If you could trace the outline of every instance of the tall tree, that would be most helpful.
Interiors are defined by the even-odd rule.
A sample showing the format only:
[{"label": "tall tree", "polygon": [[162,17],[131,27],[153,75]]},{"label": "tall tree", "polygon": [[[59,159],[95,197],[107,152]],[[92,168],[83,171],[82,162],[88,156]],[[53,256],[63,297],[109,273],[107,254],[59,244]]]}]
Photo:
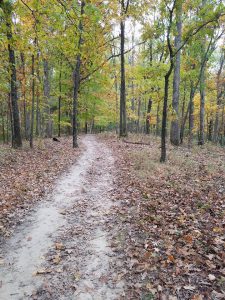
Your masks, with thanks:
[{"label": "tall tree", "polygon": [[177,30],[175,38],[175,47],[174,47],[177,52],[176,56],[174,60],[174,68],[173,89],[173,97],[172,101],[173,113],[173,119],[171,123],[170,140],[172,144],[178,146],[180,143],[180,126],[179,122],[180,122],[179,113],[179,109],[180,87],[180,79],[181,57],[181,53],[180,46],[181,48],[182,30],[182,2],[183,1],[180,0],[176,1],[176,26]]},{"label": "tall tree", "polygon": [[224,84],[223,82],[224,78],[221,78],[221,77],[225,62],[225,49],[221,49],[219,68],[216,77],[217,96],[217,105],[215,121],[214,125],[213,138],[213,142],[216,143],[218,142],[219,134],[219,115],[221,107],[223,94],[224,92]]},{"label": "tall tree", "polygon": [[0,3],[0,7],[1,7],[3,11],[6,24],[7,35],[8,45],[9,67],[10,71],[10,76],[11,90],[10,95],[12,111],[12,124],[13,128],[12,133],[12,145],[15,149],[22,146],[22,141],[20,125],[20,119],[18,103],[17,82],[16,66],[15,53],[13,42],[12,23],[12,15],[13,7],[11,1],[3,1],[1,2]]},{"label": "tall tree", "polygon": [[120,57],[121,59],[120,64],[121,62],[120,71],[121,75],[120,92],[120,137],[124,137],[127,136],[127,124],[126,103],[126,84],[125,63],[125,21],[127,13],[129,8],[130,0],[126,1],[122,0],[120,2],[121,6],[121,10],[120,31],[120,49],[121,53]]},{"label": "tall tree", "polygon": [[85,1],[83,0],[81,3],[80,17],[79,24],[79,33],[78,48],[76,58],[76,63],[73,76],[73,85],[74,83],[73,90],[73,111],[72,115],[73,127],[73,148],[77,148],[78,146],[78,110],[77,112],[78,104],[78,95],[80,84],[81,61],[81,49],[83,41],[83,18],[85,5]]}]

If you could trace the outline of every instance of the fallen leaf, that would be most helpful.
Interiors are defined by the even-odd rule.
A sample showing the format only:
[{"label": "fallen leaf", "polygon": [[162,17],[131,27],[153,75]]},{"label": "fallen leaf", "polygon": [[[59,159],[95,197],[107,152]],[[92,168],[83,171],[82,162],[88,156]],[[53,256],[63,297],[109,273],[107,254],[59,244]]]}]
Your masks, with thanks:
[{"label": "fallen leaf", "polygon": [[204,296],[202,295],[195,295],[190,299],[193,300],[203,300],[204,298]]},{"label": "fallen leaf", "polygon": [[60,255],[58,254],[56,255],[55,255],[53,259],[53,263],[58,264],[60,263],[61,259]]},{"label": "fallen leaf", "polygon": [[37,270],[34,274],[34,275],[38,275],[47,274],[52,272],[52,270],[48,269],[41,269]]},{"label": "fallen leaf", "polygon": [[196,289],[196,287],[197,286],[187,285],[183,287],[185,290],[191,290],[192,291]]},{"label": "fallen leaf", "polygon": [[64,250],[65,248],[65,246],[61,243],[56,243],[55,245],[55,249],[58,250]]},{"label": "fallen leaf", "polygon": [[213,274],[209,274],[208,277],[210,281],[215,281],[216,279],[216,278]]}]

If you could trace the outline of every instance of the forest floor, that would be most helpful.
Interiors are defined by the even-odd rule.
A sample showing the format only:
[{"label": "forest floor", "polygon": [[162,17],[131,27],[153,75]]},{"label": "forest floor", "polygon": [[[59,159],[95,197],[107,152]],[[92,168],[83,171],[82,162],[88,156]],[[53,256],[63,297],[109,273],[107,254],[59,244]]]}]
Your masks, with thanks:
[{"label": "forest floor", "polygon": [[0,242],[2,237],[9,237],[17,226],[23,221],[23,218],[29,210],[33,208],[34,203],[49,192],[54,188],[54,182],[59,175],[75,162],[82,150],[80,148],[75,150],[71,149],[72,140],[70,139],[61,138],[59,143],[52,141],[52,139],[38,140],[35,141],[34,149],[30,150],[28,143],[24,142],[23,149],[15,150],[8,146],[0,145]]},{"label": "forest floor", "polygon": [[194,147],[191,152],[186,146],[178,148],[169,147],[167,164],[159,164],[160,148],[159,140],[153,137],[130,136],[129,141],[136,142],[141,141],[148,145],[126,143],[112,135],[101,135],[100,137],[90,136],[82,137],[80,150],[70,150],[71,141],[63,138],[61,143],[46,142],[37,146],[33,152],[27,149],[16,151],[1,148],[0,164],[1,188],[1,230],[3,235],[0,258],[0,299],[5,300],[34,299],[45,300],[49,299],[104,300],[118,299],[167,300],[184,300],[225,299],[225,214],[225,156],[224,149],[208,145],[202,148]]},{"label": "forest floor", "polygon": [[112,136],[106,136],[105,140],[116,155],[115,165],[117,170],[117,189],[114,196],[119,207],[117,213],[113,207],[111,213],[115,215],[115,222],[113,226],[118,228],[113,240],[115,246],[114,251],[120,253],[121,278],[126,282],[126,299],[141,299],[146,300],[157,299],[182,300],[225,299],[225,152],[223,148],[213,146],[209,144],[203,147],[195,146],[191,151],[184,146],[178,148],[169,146],[168,153],[168,160],[166,164],[159,163],[160,153],[160,142],[158,138],[134,135],[129,137],[129,141],[150,144],[145,145],[125,143]]}]

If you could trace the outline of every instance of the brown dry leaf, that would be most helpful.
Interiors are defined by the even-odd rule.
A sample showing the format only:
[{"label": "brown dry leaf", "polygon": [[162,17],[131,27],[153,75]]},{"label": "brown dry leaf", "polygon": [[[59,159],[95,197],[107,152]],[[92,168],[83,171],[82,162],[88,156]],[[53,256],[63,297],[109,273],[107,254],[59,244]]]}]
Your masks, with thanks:
[{"label": "brown dry leaf", "polygon": [[193,300],[204,300],[204,296],[202,295],[201,295],[197,294],[199,295],[195,295],[190,299]]},{"label": "brown dry leaf", "polygon": [[61,260],[60,254],[58,254],[54,256],[53,261],[54,264],[59,264]]},{"label": "brown dry leaf", "polygon": [[81,277],[81,274],[78,272],[77,271],[74,275],[74,279],[75,281],[79,281]]},{"label": "brown dry leaf", "polygon": [[65,246],[61,243],[55,243],[55,249],[58,250],[64,250],[65,248]]},{"label": "brown dry leaf", "polygon": [[193,237],[191,235],[188,235],[184,236],[184,239],[186,242],[191,244],[193,241]]},{"label": "brown dry leaf", "polygon": [[38,275],[47,274],[52,272],[52,270],[48,269],[40,269],[36,271],[36,273],[35,271],[33,275]]},{"label": "brown dry leaf", "polygon": [[175,263],[175,259],[173,255],[168,255],[168,259],[167,257],[168,262],[173,263]]}]

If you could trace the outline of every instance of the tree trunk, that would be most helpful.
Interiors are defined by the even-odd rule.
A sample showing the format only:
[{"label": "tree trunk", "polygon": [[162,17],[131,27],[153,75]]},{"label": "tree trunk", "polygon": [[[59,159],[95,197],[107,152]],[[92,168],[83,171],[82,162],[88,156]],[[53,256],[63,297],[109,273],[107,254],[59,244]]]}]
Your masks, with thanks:
[{"label": "tree trunk", "polygon": [[149,99],[147,112],[146,121],[146,134],[150,134],[150,115],[152,107],[152,101],[153,100]]},{"label": "tree trunk", "polygon": [[58,137],[62,136],[61,135],[61,108],[62,92],[62,58],[61,56],[60,65],[59,81],[59,91],[58,106]]},{"label": "tree trunk", "polygon": [[212,141],[213,133],[213,121],[214,120],[210,119],[208,125],[208,140],[211,141]]},{"label": "tree trunk", "polygon": [[40,106],[39,89],[39,84],[41,80],[40,79],[39,61],[39,53],[37,53],[37,76],[36,93],[36,133],[35,131],[36,136],[39,136],[40,134],[40,129],[41,131],[40,124]]},{"label": "tree trunk", "polygon": [[[207,59],[207,55],[210,48],[208,47],[207,52],[206,49],[206,38],[203,38],[201,46],[201,62],[200,81],[200,105],[199,126],[199,137],[198,144],[200,145],[204,145],[205,141],[205,131],[204,133],[205,127],[205,72]],[[203,8],[206,3],[206,0],[202,0],[202,6]],[[211,38],[210,45],[212,40]]]},{"label": "tree trunk", "polygon": [[4,107],[2,102],[1,112],[2,122],[2,133],[3,143],[5,143],[5,122]]},{"label": "tree trunk", "polygon": [[[181,50],[179,50],[176,55],[175,59],[174,68],[173,89],[173,98],[172,102],[173,112],[173,119],[171,123],[170,140],[172,144],[178,146],[180,143],[180,135],[179,114],[179,109],[180,87],[180,76],[181,54]],[[175,38],[175,51],[177,51],[181,47],[182,25],[182,1],[177,1],[177,5],[176,16],[177,19],[176,24],[177,30],[177,34]]]},{"label": "tree trunk", "polygon": [[34,111],[35,95],[35,86],[34,69],[34,64],[35,60],[34,57],[34,53],[32,56],[32,69],[31,73],[32,77],[32,100],[31,115],[30,138],[30,148],[33,148],[33,138],[34,122]]},{"label": "tree trunk", "polygon": [[216,143],[218,142],[219,132],[219,113],[222,100],[222,93],[221,86],[222,84],[221,79],[221,75],[223,68],[225,60],[225,51],[223,50],[222,49],[222,54],[220,60],[220,66],[217,75],[217,107],[215,120],[213,134],[213,142]]},{"label": "tree trunk", "polygon": [[126,87],[125,68],[125,55],[124,51],[125,45],[125,21],[123,20],[121,20],[120,25],[121,34],[120,38],[121,46],[121,77],[120,96],[120,137],[124,137],[127,136],[127,129],[126,110]]},{"label": "tree trunk", "polygon": [[161,142],[161,155],[160,162],[165,162],[166,160],[166,143],[167,125],[167,109],[168,103],[169,85],[169,81],[173,68],[173,62],[171,61],[169,70],[165,76],[164,94],[163,111],[162,123]]},{"label": "tree trunk", "polygon": [[11,80],[11,97],[12,121],[12,147],[17,148],[22,147],[22,141],[20,125],[20,120],[18,104],[17,83],[16,69],[15,54],[14,50],[12,47],[12,41],[13,41],[11,25],[11,15],[7,15],[8,12],[6,12],[7,21],[6,23],[7,31],[8,47],[10,75],[11,75],[10,82]]},{"label": "tree trunk", "polygon": [[[10,111],[9,104],[8,102],[7,109],[7,114],[6,118],[7,116],[6,123],[6,127],[7,125],[6,132],[6,141],[8,145],[9,141],[9,135],[10,121]],[[9,102],[10,100],[10,93],[9,95]]]},{"label": "tree trunk", "polygon": [[138,105],[137,118],[136,132],[139,133],[140,131],[140,121],[141,107],[141,100],[139,97],[138,101]]},{"label": "tree trunk", "polygon": [[194,100],[195,89],[192,81],[191,85],[190,98],[189,106],[190,104],[189,115],[189,133],[188,144],[189,148],[191,148],[193,143],[193,137],[194,121],[194,104],[193,100]]},{"label": "tree trunk", "polygon": [[186,111],[188,111],[185,115],[185,110],[186,94],[186,83],[184,89],[184,94],[182,106],[182,112],[181,121],[180,136],[180,144],[183,144],[184,135],[186,120],[187,122],[187,115],[188,117],[187,113],[189,112],[189,103],[188,106],[188,110]]},{"label": "tree trunk", "polygon": [[160,104],[158,100],[157,110],[156,125],[156,135],[159,136],[160,134],[160,113],[159,115],[160,111]]},{"label": "tree trunk", "polygon": [[25,139],[29,139],[28,133],[26,119],[27,121],[27,112],[26,95],[26,77],[25,62],[25,58],[24,53],[22,53],[20,54],[22,66],[22,73],[23,77],[22,82],[22,89],[23,107],[23,115],[24,121],[23,119],[24,129],[24,133]]},{"label": "tree trunk", "polygon": [[80,83],[80,78],[81,58],[81,48],[83,41],[83,37],[82,39],[83,33],[83,26],[82,17],[84,13],[85,1],[81,1],[81,12],[79,24],[79,30],[80,34],[78,44],[78,53],[76,59],[76,64],[74,72],[73,81],[74,81],[73,100],[73,111],[72,115],[73,131],[73,148],[77,148],[78,146],[78,140],[77,142],[78,134],[78,124],[77,120],[78,114],[77,110],[78,104],[78,95]]},{"label": "tree trunk", "polygon": [[200,119],[199,135],[199,139],[198,144],[200,145],[204,145],[205,141],[205,131],[204,133],[205,125],[205,67],[203,67],[201,71],[200,78],[200,117],[199,115]]},{"label": "tree trunk", "polygon": [[52,126],[51,113],[49,99],[50,101],[50,78],[49,63],[45,58],[43,62],[44,72],[44,96],[46,103],[45,102],[46,107],[45,112],[47,116],[46,116],[45,135],[46,137],[51,138],[52,136]]}]

